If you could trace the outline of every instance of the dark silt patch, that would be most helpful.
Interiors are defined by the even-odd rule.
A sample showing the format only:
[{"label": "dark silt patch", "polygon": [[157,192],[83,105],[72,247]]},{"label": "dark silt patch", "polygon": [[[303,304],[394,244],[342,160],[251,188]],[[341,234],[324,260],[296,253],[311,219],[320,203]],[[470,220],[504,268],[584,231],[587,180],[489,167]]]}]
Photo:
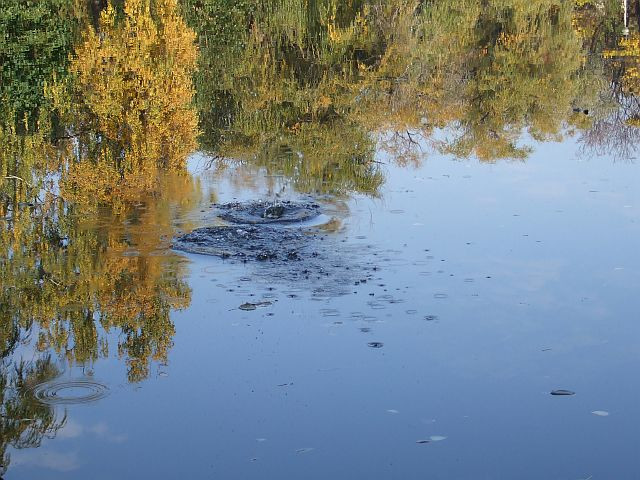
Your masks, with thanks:
[{"label": "dark silt patch", "polygon": [[309,289],[313,292],[314,298],[325,298],[348,294],[353,290],[354,278],[361,280],[372,280],[378,268],[369,258],[363,257],[361,252],[341,242],[338,236],[326,233],[316,228],[291,228],[275,225],[237,225],[235,226],[216,226],[199,228],[175,238],[172,247],[176,250],[188,253],[220,257],[226,262],[252,264],[255,269],[251,278],[269,283],[283,283]]},{"label": "dark silt patch", "polygon": [[359,283],[366,283],[378,268],[371,257],[364,255],[360,247],[347,244],[339,232],[328,231],[321,225],[311,225],[307,220],[321,218],[322,210],[317,203],[290,202],[270,203],[259,201],[217,205],[216,215],[222,219],[239,223],[232,225],[215,225],[195,229],[174,239],[172,248],[184,252],[219,257],[228,262],[240,262],[254,265],[255,271],[251,278],[262,279],[266,282],[283,282],[289,284],[304,285],[312,291],[315,298],[324,298],[351,293],[356,278]]},{"label": "dark silt patch", "polygon": [[178,237],[174,240],[173,248],[177,250],[192,253],[217,256],[245,261],[291,262],[300,260],[304,257],[311,257],[319,255],[311,248],[321,234],[314,232],[264,226],[247,225],[237,226],[219,226],[198,228],[189,233]]}]

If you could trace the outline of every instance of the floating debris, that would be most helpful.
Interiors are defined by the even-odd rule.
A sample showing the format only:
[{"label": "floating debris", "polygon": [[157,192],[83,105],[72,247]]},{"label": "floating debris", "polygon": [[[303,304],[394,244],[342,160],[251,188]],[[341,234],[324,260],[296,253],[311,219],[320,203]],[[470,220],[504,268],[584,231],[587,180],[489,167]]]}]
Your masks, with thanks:
[{"label": "floating debris", "polygon": [[432,442],[430,440],[422,439],[421,439],[416,441],[417,444],[427,444]]},{"label": "floating debris", "polygon": [[263,302],[258,302],[252,303],[248,302],[244,303],[237,308],[244,311],[249,311],[256,310],[257,307],[262,306],[267,306],[272,304],[271,302],[267,301],[261,301]]},{"label": "floating debris", "polygon": [[296,453],[300,454],[304,454],[310,452],[314,450],[314,448],[308,447],[306,448],[301,448],[296,450]]},{"label": "floating debris", "polygon": [[317,234],[310,234],[306,235],[301,231],[292,229],[250,225],[220,226],[199,228],[176,238],[173,243],[172,248],[189,253],[218,256],[225,259],[234,258],[244,261],[255,260],[263,261],[272,260],[277,260],[285,262],[298,260],[302,256],[306,257],[311,256],[312,252],[306,251],[313,245],[313,241],[321,236]]},{"label": "floating debris", "polygon": [[568,396],[575,395],[575,392],[569,390],[561,389],[557,389],[559,390],[554,390],[550,392],[551,395],[558,396]]},{"label": "floating debris", "polygon": [[381,342],[369,342],[367,345],[372,348],[382,348],[384,344]]}]

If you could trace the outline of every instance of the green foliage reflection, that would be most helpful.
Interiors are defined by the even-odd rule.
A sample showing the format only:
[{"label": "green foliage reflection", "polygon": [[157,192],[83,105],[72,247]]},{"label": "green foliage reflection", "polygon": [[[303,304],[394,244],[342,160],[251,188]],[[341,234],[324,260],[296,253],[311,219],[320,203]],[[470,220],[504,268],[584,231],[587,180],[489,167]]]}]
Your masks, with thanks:
[{"label": "green foliage reflection", "polygon": [[49,357],[45,356],[33,363],[19,362],[12,365],[0,359],[0,475],[4,475],[10,463],[10,456],[6,450],[10,446],[17,449],[38,447],[44,438],[55,436],[58,430],[63,427],[66,421],[66,416],[59,417],[52,408],[39,402],[35,397],[32,391],[32,387],[40,383],[52,379],[60,373]]},{"label": "green foliage reflection", "polygon": [[[262,2],[238,2],[182,0],[181,4],[188,23],[198,34],[200,53],[196,85],[203,144],[224,157],[239,157],[267,165],[265,158],[273,158],[273,145],[299,153],[302,158],[325,158],[326,168],[309,169],[314,172],[330,170],[344,172],[324,187],[337,190],[362,186],[371,193],[383,181],[373,159],[376,133],[410,131],[432,140],[437,129],[449,126],[452,134],[447,140],[434,142],[441,151],[463,157],[472,156],[488,161],[504,158],[525,158],[529,150],[519,144],[524,131],[540,141],[561,139],[579,92],[586,58],[575,22],[575,5],[559,0],[424,1],[401,0],[390,2],[371,0],[344,2],[332,0],[289,0]],[[367,169],[336,168],[335,164],[368,164]],[[304,173],[296,173],[296,184],[310,186],[318,183],[299,177]],[[323,150],[319,137],[335,142]]]}]

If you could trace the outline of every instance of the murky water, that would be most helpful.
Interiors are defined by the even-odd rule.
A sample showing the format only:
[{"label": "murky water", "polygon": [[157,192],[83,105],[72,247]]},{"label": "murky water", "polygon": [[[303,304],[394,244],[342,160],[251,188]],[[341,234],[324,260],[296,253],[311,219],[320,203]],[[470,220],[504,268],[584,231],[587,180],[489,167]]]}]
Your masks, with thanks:
[{"label": "murky water", "polygon": [[640,62],[635,9],[627,38],[619,2],[418,2],[220,2],[126,1],[123,12],[84,2],[43,0],[38,9],[12,0],[0,9],[0,100],[0,476],[7,479],[219,478],[506,479],[635,479],[640,469],[638,457],[640,300],[640,168],[636,159],[638,129],[637,66]]}]

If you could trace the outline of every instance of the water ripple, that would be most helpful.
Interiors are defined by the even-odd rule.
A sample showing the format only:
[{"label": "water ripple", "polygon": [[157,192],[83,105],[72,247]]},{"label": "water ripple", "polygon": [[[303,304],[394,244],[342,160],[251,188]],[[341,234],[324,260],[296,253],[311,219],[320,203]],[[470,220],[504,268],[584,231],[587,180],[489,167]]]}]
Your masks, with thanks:
[{"label": "water ripple", "polygon": [[84,379],[68,380],[62,380],[58,379],[41,383],[35,386],[32,390],[34,395],[41,403],[49,405],[64,405],[83,404],[95,402],[105,397],[109,394],[109,390],[107,386],[99,383]]}]

